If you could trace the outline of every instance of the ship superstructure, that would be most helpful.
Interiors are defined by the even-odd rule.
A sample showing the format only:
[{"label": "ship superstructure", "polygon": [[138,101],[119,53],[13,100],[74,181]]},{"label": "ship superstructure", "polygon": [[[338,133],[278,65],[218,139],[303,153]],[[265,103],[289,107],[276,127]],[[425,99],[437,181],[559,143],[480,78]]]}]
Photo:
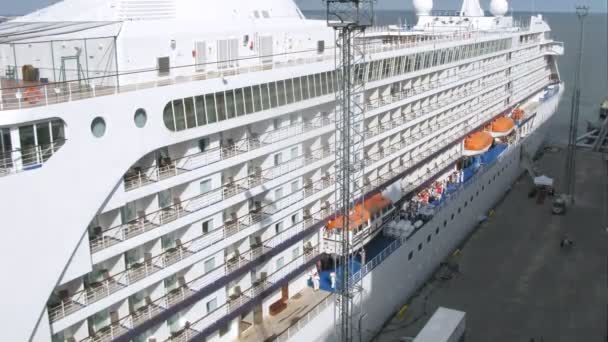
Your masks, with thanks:
[{"label": "ship superstructure", "polygon": [[[298,312],[300,318],[330,308],[332,296],[308,295],[313,270],[320,271],[329,256],[339,254],[335,200],[334,104],[336,87],[334,32],[322,21],[306,19],[292,0],[228,0],[216,3],[188,0],[63,0],[37,12],[0,24],[0,187],[6,195],[1,199],[6,274],[16,279],[4,282],[2,314],[14,324],[2,336],[8,341],[119,341],[256,340],[273,336],[285,340],[298,335],[287,319],[271,324],[283,312]],[[397,258],[413,236],[439,215],[445,201],[421,218],[420,203],[428,204],[451,186],[460,189],[483,175],[477,167],[502,154],[509,162],[509,176],[522,170],[513,153],[528,143],[527,155],[537,149],[540,129],[553,113],[561,90],[555,56],[563,54],[563,46],[549,37],[550,28],[539,15],[522,24],[506,16],[502,0],[493,0],[493,16],[484,16],[477,1],[466,1],[460,13],[434,15],[426,2],[416,1],[420,22],[413,28],[371,27],[360,42],[366,51],[365,64],[355,66],[355,78],[365,81],[364,177],[360,180],[367,197],[351,234],[360,269],[353,277],[383,274],[379,263]],[[332,322],[295,322],[299,330],[313,329],[319,338],[331,339]],[[487,203],[507,188],[512,176],[504,177]],[[430,262],[409,271],[418,278],[434,267]],[[390,239],[380,254],[370,247],[377,238]],[[399,214],[413,226],[388,225]],[[440,247],[437,257],[457,241],[455,237]],[[297,304],[302,295],[311,302]]]}]

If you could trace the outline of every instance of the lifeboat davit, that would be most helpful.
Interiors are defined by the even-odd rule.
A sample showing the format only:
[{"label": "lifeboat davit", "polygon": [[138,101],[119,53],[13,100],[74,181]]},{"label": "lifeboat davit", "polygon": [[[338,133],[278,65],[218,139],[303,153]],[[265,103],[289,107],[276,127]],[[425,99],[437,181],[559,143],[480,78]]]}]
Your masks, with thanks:
[{"label": "lifeboat davit", "polygon": [[523,119],[525,115],[525,111],[524,110],[520,108],[517,108],[513,110],[512,114],[512,118],[517,121],[519,121]]},{"label": "lifeboat davit", "polygon": [[463,154],[471,156],[481,154],[487,151],[491,146],[493,141],[493,137],[490,133],[483,131],[479,131],[468,135],[464,141],[464,149]]},{"label": "lifeboat davit", "polygon": [[[353,230],[366,222],[374,215],[380,212],[385,208],[391,205],[392,201],[381,194],[376,194],[364,200],[364,203],[356,205],[353,211],[351,212],[349,222],[349,230]],[[326,230],[341,229],[344,223],[343,214],[333,219],[329,220],[326,226]]]},{"label": "lifeboat davit", "polygon": [[493,121],[488,125],[487,129],[492,136],[493,137],[503,137],[509,135],[513,130],[515,126],[514,120],[508,117],[499,117]]}]

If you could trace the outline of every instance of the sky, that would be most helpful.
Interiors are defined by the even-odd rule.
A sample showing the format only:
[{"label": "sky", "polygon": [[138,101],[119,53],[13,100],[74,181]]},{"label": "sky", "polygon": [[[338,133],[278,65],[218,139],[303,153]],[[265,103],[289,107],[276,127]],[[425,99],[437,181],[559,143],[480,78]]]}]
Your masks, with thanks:
[{"label": "sky", "polygon": [[[515,11],[534,11],[545,12],[549,11],[556,12],[560,12],[573,11],[575,4],[581,4],[590,5],[592,12],[606,12],[608,0],[508,0],[510,7]],[[0,14],[24,14],[45,6],[57,0],[0,0]],[[377,0],[377,9],[412,9],[412,0]],[[434,0],[434,9],[443,10],[452,10],[460,7],[462,0]],[[323,8],[322,0],[293,0],[303,9],[308,9]],[[483,9],[489,9],[489,0],[480,0]],[[213,0],[198,0],[211,2]]]}]

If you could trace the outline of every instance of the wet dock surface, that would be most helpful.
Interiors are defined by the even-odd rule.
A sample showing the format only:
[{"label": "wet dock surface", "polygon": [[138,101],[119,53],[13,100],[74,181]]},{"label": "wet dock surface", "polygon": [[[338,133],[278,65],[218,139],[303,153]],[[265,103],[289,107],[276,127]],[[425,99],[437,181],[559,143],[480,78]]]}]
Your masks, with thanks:
[{"label": "wet dock surface", "polygon": [[[541,204],[527,196],[534,184],[526,173],[515,183],[510,191],[489,216],[471,236],[452,260],[459,265],[460,273],[441,268],[437,273],[411,301],[408,308],[395,316],[374,340],[379,342],[398,341],[404,337],[415,337],[439,306],[466,311],[466,342],[473,342],[604,342],[608,341],[608,219],[608,163],[600,153],[578,152],[577,163],[576,203],[567,209],[566,216],[551,215],[551,196]],[[561,190],[560,179],[564,171],[565,153],[564,149],[552,152],[548,151],[535,163],[542,172],[555,179],[557,191]],[[560,248],[560,241],[565,235],[575,242],[571,248]]]}]

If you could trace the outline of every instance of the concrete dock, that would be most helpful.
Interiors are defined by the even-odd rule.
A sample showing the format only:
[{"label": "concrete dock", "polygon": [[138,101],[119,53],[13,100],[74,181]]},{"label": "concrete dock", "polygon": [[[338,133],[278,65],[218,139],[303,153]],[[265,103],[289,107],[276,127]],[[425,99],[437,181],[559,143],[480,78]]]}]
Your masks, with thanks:
[{"label": "concrete dock", "polygon": [[[375,341],[407,341],[401,338],[416,336],[438,306],[466,311],[466,342],[608,342],[608,163],[601,154],[579,151],[577,156],[576,204],[568,208],[565,216],[551,215],[551,196],[541,204],[527,195],[534,186],[529,176],[524,174],[478,228],[451,260],[459,264],[460,273],[440,268],[436,274],[402,310],[377,335]],[[557,191],[561,189],[560,180],[565,165],[565,150],[547,150],[536,163],[542,172],[555,179]],[[565,235],[575,242],[573,248],[560,248],[560,241]]]}]

